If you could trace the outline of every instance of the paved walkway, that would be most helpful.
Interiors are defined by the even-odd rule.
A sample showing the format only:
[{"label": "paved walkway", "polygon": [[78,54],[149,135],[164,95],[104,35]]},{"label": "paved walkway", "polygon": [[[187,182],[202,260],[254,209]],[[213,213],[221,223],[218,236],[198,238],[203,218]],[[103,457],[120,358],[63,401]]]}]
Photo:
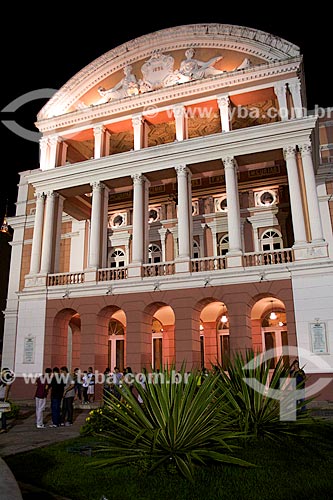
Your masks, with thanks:
[{"label": "paved walkway", "polygon": [[33,401],[20,403],[20,413],[18,418],[14,421],[8,420],[8,432],[0,434],[0,496],[1,500],[22,500],[22,494],[24,500],[69,500],[62,497],[56,496],[32,486],[19,483],[18,485],[12,473],[2,458],[15,454],[28,451],[79,436],[81,426],[83,425],[90,409],[100,405],[85,406],[75,409],[73,425],[68,427],[50,428],[51,420],[51,413],[48,407],[44,413],[44,422],[47,426],[42,429],[37,429],[35,423],[35,409]]}]

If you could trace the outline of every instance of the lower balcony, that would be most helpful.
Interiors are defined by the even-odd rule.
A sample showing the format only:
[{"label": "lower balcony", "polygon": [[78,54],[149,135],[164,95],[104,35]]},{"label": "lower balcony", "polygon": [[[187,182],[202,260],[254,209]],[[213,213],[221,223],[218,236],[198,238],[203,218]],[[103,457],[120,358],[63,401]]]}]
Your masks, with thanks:
[{"label": "lower balcony", "polygon": [[[263,266],[262,267],[290,264],[295,260],[293,249],[288,248],[271,251],[244,253],[241,257],[242,268],[247,268]],[[189,266],[189,272],[192,273],[222,271],[228,269],[228,256],[222,256],[210,257],[191,259]],[[170,262],[162,262],[147,264],[143,264],[141,268],[141,278],[162,277],[171,276],[177,274],[176,269],[176,261]],[[49,274],[47,278],[47,286],[52,287],[59,285],[70,285],[81,284],[85,282],[85,272],[73,272],[71,273],[63,273]],[[116,268],[111,268],[99,269],[96,274],[96,282],[104,282],[124,280],[128,279],[128,267],[120,267]]]}]

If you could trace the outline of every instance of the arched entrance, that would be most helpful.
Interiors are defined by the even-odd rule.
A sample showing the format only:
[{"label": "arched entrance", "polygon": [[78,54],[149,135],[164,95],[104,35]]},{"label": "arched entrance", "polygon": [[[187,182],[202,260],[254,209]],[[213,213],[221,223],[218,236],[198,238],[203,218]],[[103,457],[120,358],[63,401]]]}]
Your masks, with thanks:
[{"label": "arched entrance", "polygon": [[153,369],[158,370],[162,369],[167,365],[169,366],[175,362],[174,327],[175,329],[175,317],[173,309],[168,305],[160,303],[150,304],[146,310],[146,312],[150,315],[151,319],[150,323],[151,327],[152,357],[151,362]]},{"label": "arched entrance", "polygon": [[106,367],[109,367],[112,371],[116,365],[122,372],[126,364],[126,348],[125,344],[126,334],[126,315],[124,311],[116,306],[106,306],[97,314],[97,331],[100,342],[99,353],[95,357],[96,368],[99,365],[99,369],[104,371]]},{"label": "arched entrance", "polygon": [[50,354],[45,353],[45,366],[56,367],[67,366],[70,371],[80,366],[81,319],[79,313],[73,309],[68,308],[59,311],[54,319],[53,327],[53,331],[50,348]]},{"label": "arched entrance", "polygon": [[223,365],[230,354],[229,329],[229,319],[227,306],[222,301],[217,301],[213,300],[203,307],[200,316],[200,350],[201,366],[209,369],[218,362]]},{"label": "arched entrance", "polygon": [[[256,302],[252,309],[252,332],[253,342],[255,350],[261,352],[270,350],[274,350],[274,356],[270,363],[271,368],[274,368],[278,359],[282,354],[282,348],[289,345],[288,337],[287,318],[284,302],[274,297],[266,297]],[[285,363],[289,362],[288,356],[284,356]]]}]

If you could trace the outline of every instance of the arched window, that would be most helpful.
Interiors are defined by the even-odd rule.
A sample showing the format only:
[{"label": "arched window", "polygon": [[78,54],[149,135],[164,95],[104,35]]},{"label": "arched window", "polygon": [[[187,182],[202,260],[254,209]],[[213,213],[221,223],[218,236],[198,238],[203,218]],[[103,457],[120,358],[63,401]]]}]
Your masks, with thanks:
[{"label": "arched window", "polygon": [[[272,315],[273,310],[270,310],[262,319],[261,325],[262,327],[262,336],[263,350],[267,351],[274,350],[274,356],[270,362],[270,367],[274,369],[277,359],[281,356],[283,347],[288,345],[288,337],[287,330],[286,313],[282,311],[274,311],[274,315]],[[289,361],[288,356],[284,356],[284,361],[287,365]]]},{"label": "arched window", "polygon": [[219,255],[223,256],[224,254],[225,256],[229,249],[229,238],[227,233],[226,235],[222,236],[219,241]]},{"label": "arched window", "polygon": [[197,241],[195,240],[193,240],[193,258],[200,258],[200,247]]},{"label": "arched window", "polygon": [[158,245],[154,244],[149,244],[148,251],[148,263],[157,263],[162,261],[162,253],[161,249]]},{"label": "arched window", "polygon": [[159,370],[163,368],[163,331],[164,331],[162,323],[156,318],[153,318],[152,323],[152,365],[154,370]]},{"label": "arched window", "polygon": [[124,350],[125,334],[125,329],[123,324],[119,321],[113,318],[111,318],[109,322],[108,329],[108,364],[112,371],[116,365],[120,370],[122,372],[124,368],[124,356],[125,348]]},{"label": "arched window", "polygon": [[262,235],[260,240],[261,244],[262,251],[268,251],[277,250],[283,248],[283,242],[281,233],[278,230],[274,229],[267,229]]},{"label": "arched window", "polygon": [[109,267],[112,268],[124,267],[125,265],[125,252],[121,249],[115,249],[111,251],[110,258]]}]

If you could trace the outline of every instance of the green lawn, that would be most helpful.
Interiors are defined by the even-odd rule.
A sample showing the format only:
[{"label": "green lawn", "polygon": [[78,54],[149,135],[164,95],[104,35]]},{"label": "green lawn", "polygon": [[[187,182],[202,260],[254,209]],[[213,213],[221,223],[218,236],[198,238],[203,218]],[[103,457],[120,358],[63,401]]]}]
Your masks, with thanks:
[{"label": "green lawn", "polygon": [[138,467],[95,469],[89,466],[93,459],[89,454],[90,447],[96,440],[92,438],[83,437],[7,458],[6,461],[19,481],[32,484],[75,500],[100,500],[103,494],[108,500],[225,500],[319,500],[332,499],[333,489],[333,422],[319,422],[304,429],[302,437],[285,438],[279,444],[268,441],[254,441],[243,444],[236,455],[256,465],[253,469],[226,465],[197,468],[194,485],[175,474],[160,471],[148,476]]}]

